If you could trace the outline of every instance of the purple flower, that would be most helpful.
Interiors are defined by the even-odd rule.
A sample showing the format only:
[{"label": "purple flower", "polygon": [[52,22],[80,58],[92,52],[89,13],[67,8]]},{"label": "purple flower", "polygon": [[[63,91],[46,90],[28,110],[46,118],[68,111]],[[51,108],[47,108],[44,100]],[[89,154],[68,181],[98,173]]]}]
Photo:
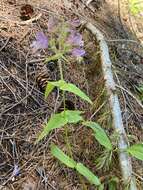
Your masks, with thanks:
[{"label": "purple flower", "polygon": [[72,55],[78,58],[84,56],[85,54],[85,50],[78,48],[74,48],[71,53],[72,53]]},{"label": "purple flower", "polygon": [[18,165],[16,164],[15,163],[14,168],[12,174],[12,176],[18,176],[20,173],[20,169]]},{"label": "purple flower", "polygon": [[48,48],[48,39],[46,35],[42,32],[38,32],[36,35],[36,40],[32,42],[34,43],[31,44],[32,49],[33,47],[34,52],[38,50],[39,49],[44,49]]},{"label": "purple flower", "polygon": [[82,39],[82,35],[81,34],[76,32],[77,31],[71,30],[71,32],[67,40],[68,43],[75,46],[80,46],[81,48],[84,44],[84,41]]},{"label": "purple flower", "polygon": [[74,28],[78,27],[82,24],[81,23],[79,19],[73,19],[73,20],[69,22],[70,26]]},{"label": "purple flower", "polygon": [[54,31],[56,28],[58,24],[58,19],[57,21],[54,17],[50,17],[48,21],[48,32],[54,32]]}]

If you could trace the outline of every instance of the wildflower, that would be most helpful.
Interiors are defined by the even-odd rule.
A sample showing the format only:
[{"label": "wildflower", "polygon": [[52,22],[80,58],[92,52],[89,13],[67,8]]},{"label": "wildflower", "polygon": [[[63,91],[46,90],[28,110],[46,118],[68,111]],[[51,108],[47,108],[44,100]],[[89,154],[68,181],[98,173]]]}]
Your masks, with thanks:
[{"label": "wildflower", "polygon": [[12,174],[12,176],[18,176],[20,173],[20,169],[18,165],[16,164],[15,163],[14,168]]},{"label": "wildflower", "polygon": [[54,32],[58,24],[58,19],[57,21],[54,17],[50,17],[48,21],[48,32]]},{"label": "wildflower", "polygon": [[69,25],[73,28],[79,27],[81,24],[80,20],[78,19],[73,19],[73,20],[69,22]]},{"label": "wildflower", "polygon": [[78,57],[76,58],[83,57],[85,54],[85,50],[78,48],[74,48],[71,52],[73,56]]},{"label": "wildflower", "polygon": [[33,47],[34,52],[38,50],[39,49],[44,49],[48,48],[48,39],[46,35],[42,32],[38,32],[36,35],[36,40],[32,42],[34,43],[31,44],[32,49]]},{"label": "wildflower", "polygon": [[71,30],[71,32],[67,40],[68,43],[75,46],[80,46],[81,48],[84,44],[84,41],[82,39],[82,35],[79,33],[73,30]]}]

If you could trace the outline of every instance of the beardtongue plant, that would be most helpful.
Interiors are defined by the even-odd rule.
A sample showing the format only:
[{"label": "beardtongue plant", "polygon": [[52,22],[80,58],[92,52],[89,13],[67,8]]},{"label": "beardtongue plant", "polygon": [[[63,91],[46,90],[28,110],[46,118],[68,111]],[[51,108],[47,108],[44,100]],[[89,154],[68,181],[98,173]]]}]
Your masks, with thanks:
[{"label": "beardtongue plant", "polygon": [[[44,126],[42,131],[37,138],[36,143],[43,139],[43,138],[49,134],[49,132],[57,128],[65,127],[65,132],[66,136],[65,140],[68,150],[70,157],[67,155],[54,144],[51,145],[51,152],[53,156],[54,156],[63,163],[70,168],[74,169],[80,174],[84,176],[91,184],[95,185],[100,189],[105,189],[97,176],[93,174],[90,170],[81,163],[74,162],[70,144],[68,140],[68,124],[76,124],[82,121],[82,125],[88,127],[92,129],[96,140],[103,146],[104,146],[106,155],[109,155],[110,155],[110,162],[113,149],[113,147],[109,138],[105,132],[97,123],[89,121],[85,121],[81,114],[84,112],[77,110],[67,110],[65,103],[65,93],[68,92],[73,93],[78,96],[85,101],[87,101],[92,106],[92,102],[88,96],[76,86],[74,84],[66,82],[64,79],[62,65],[63,61],[68,62],[68,57],[71,56],[77,60],[77,62],[80,62],[86,53],[84,49],[84,42],[82,36],[76,29],[80,25],[80,21],[75,19],[69,22],[59,21],[53,17],[51,17],[48,22],[48,33],[47,37],[43,32],[38,32],[36,35],[36,39],[31,45],[33,52],[37,52],[38,50],[47,49],[53,54],[45,59],[45,63],[48,64],[49,61],[57,60],[59,66],[60,76],[61,79],[58,81],[48,82],[46,87],[45,94],[45,98],[47,99],[50,92],[56,87],[60,89],[63,93],[63,97],[64,109],[61,113],[53,114],[49,120]],[[105,162],[104,158],[103,160],[101,161]],[[107,156],[105,158],[107,160]]]},{"label": "beardtongue plant", "polygon": [[[92,102],[88,96],[76,86],[74,84],[66,82],[64,79],[62,65],[63,61],[68,61],[68,56],[71,56],[77,60],[77,62],[81,61],[83,56],[85,55],[85,50],[83,49],[84,43],[82,36],[76,29],[80,24],[80,20],[74,20],[66,22],[60,21],[51,17],[48,22],[48,33],[47,37],[43,32],[38,32],[36,35],[36,39],[31,45],[33,52],[37,52],[38,50],[47,49],[53,54],[45,59],[45,61],[48,64],[49,61],[57,60],[59,66],[60,76],[61,79],[58,81],[48,82],[46,87],[45,94],[45,98],[48,98],[49,93],[56,87],[60,89],[63,93],[63,97],[64,109],[61,113],[53,114],[49,120],[44,126],[42,131],[39,135],[37,139],[36,143],[43,139],[44,137],[48,135],[51,130],[58,128],[65,127],[66,139],[65,138],[66,143],[70,156],[68,156],[54,144],[51,145],[51,153],[58,159],[67,166],[76,170],[80,174],[87,178],[90,183],[102,188],[99,178],[92,173],[89,169],[82,164],[77,162],[72,159],[72,153],[70,145],[68,141],[68,129],[67,124],[75,124],[84,121],[82,114],[83,112],[78,110],[72,111],[74,110],[67,110],[65,103],[65,92],[73,93],[78,96],[82,99],[92,105]],[[109,145],[110,149],[113,148],[109,140]],[[84,125],[89,127],[90,125],[85,123]],[[104,132],[105,138],[109,139],[108,138]]]},{"label": "beardtongue plant", "polygon": [[[85,101],[87,101],[92,106],[92,102],[88,96],[76,86],[74,84],[66,82],[63,75],[62,65],[63,61],[68,62],[68,56],[74,57],[77,61],[77,62],[81,61],[83,57],[86,53],[84,49],[84,42],[80,33],[76,29],[76,27],[80,26],[80,21],[75,19],[69,22],[59,21],[53,17],[51,17],[48,22],[48,33],[47,37],[43,32],[38,32],[36,35],[36,39],[31,45],[33,52],[37,52],[38,50],[47,49],[53,54],[45,59],[45,63],[48,64],[49,61],[57,60],[58,62],[60,74],[61,79],[58,81],[48,82],[46,87],[45,94],[45,98],[47,99],[50,92],[56,87],[60,89],[63,93],[64,111],[60,112],[62,113],[53,114],[47,123],[45,123],[42,131],[37,138],[36,143],[43,139],[43,138],[49,134],[49,132],[57,128],[65,127],[66,138],[65,140],[68,150],[70,157],[67,155],[54,144],[51,145],[51,152],[53,156],[54,156],[68,167],[76,170],[80,174],[87,178],[90,183],[97,186],[99,190],[104,189],[104,187],[101,183],[98,177],[93,174],[90,170],[81,163],[74,162],[70,144],[68,141],[68,124],[76,124],[80,122],[85,126],[93,130],[94,137],[104,148],[103,154],[101,156],[98,160],[98,167],[100,168],[104,167],[106,162],[110,164],[112,160],[112,155],[113,151],[118,151],[117,147],[112,144],[110,139],[102,127],[100,127],[97,123],[89,121],[85,121],[82,115],[83,112],[78,110],[67,110],[65,103],[65,93],[68,92],[73,93],[78,96]],[[125,150],[127,153],[143,161],[143,144],[141,143],[136,145],[131,146]]]}]

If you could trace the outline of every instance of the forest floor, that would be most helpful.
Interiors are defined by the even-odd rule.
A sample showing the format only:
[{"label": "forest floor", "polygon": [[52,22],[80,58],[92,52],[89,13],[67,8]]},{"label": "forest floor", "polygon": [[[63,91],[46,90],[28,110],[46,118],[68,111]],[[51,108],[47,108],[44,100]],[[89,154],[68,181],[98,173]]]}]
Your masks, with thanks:
[{"label": "forest floor", "polygon": [[[47,25],[49,17],[53,15],[56,17],[62,17],[67,20],[77,17],[93,24],[103,33],[107,42],[109,48],[113,71],[121,106],[124,125],[130,144],[143,142],[143,35],[143,16],[140,15],[136,16],[131,15],[129,11],[128,1],[96,0],[87,5],[85,0],[82,1],[78,0],[33,0],[29,1],[17,0],[1,0],[0,3],[0,127],[0,189],[9,190],[47,190],[68,190],[95,189],[95,187],[89,184],[85,179],[78,176],[75,171],[69,169],[61,164],[50,154],[49,147],[50,141],[59,145],[63,151],[68,152],[64,140],[65,133],[63,129],[56,130],[38,144],[34,144],[38,134],[42,129],[44,122],[49,119],[53,112],[57,112],[63,102],[57,91],[53,92],[47,100],[44,99],[43,89],[41,83],[37,82],[37,77],[42,76],[46,80],[59,80],[58,68],[56,64],[52,67],[42,64],[48,52],[43,50],[38,55],[33,54],[30,45],[34,39],[37,31],[42,31],[47,32]],[[66,99],[73,105],[74,109],[85,110],[85,118],[91,118],[102,126],[110,136],[113,134],[112,124],[110,111],[106,94],[99,55],[99,45],[94,37],[86,29],[82,28],[80,32],[82,33],[87,54],[83,64],[79,64],[72,60],[70,65],[63,64],[64,74],[66,81],[72,82],[89,95],[94,102],[94,106],[92,109],[88,104],[71,94],[66,95]],[[109,188],[109,182],[116,176],[117,189],[122,189],[122,178],[119,166],[117,154],[114,155],[112,166],[109,168],[97,170],[95,161],[101,154],[102,148],[95,140],[90,130],[85,128],[81,125],[70,125],[68,133],[69,142],[72,146],[72,150],[74,159],[83,163],[99,176],[105,186],[105,190]],[[143,163],[132,158],[133,172],[137,181],[138,189],[143,190]],[[25,21],[25,18],[21,17],[21,7],[26,4],[30,4],[33,8],[34,12],[30,13],[29,19]],[[15,163],[20,169],[20,174],[15,177],[11,177]]]}]

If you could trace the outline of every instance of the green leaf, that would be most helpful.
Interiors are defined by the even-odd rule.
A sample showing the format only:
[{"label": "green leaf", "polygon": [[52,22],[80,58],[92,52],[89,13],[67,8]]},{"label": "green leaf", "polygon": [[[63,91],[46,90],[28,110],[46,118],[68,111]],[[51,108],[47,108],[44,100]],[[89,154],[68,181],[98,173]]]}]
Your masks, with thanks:
[{"label": "green leaf", "polygon": [[50,83],[48,81],[48,83],[46,87],[45,94],[45,98],[47,98],[49,94],[54,88],[54,86]]},{"label": "green leaf", "polygon": [[97,186],[101,184],[99,178],[92,173],[89,169],[82,164],[80,163],[79,162],[76,166],[76,170],[82,175],[86,178],[87,178],[88,181],[92,184],[97,185]]},{"label": "green leaf", "polygon": [[101,188],[101,184],[99,178],[92,173],[89,169],[82,164],[80,163],[76,163],[73,159],[68,156],[60,149],[55,145],[51,145],[51,152],[54,157],[55,157],[63,163],[70,168],[74,169],[82,175],[92,184],[97,185],[95,186],[100,186],[100,190]]},{"label": "green leaf", "polygon": [[143,143],[139,143],[141,144],[137,144],[133,145],[126,149],[128,153],[137,158],[138,159],[143,160]]},{"label": "green leaf", "polygon": [[63,126],[68,123],[66,116],[65,118],[63,114],[60,113],[58,114],[53,115],[45,126],[43,130],[39,136],[36,142],[38,142],[42,139],[47,135],[48,135],[51,130],[62,127]]},{"label": "green leaf", "polygon": [[61,150],[55,145],[51,145],[51,151],[52,155],[62,162],[63,163],[70,168],[73,168],[73,170],[76,166],[76,162],[68,156]]},{"label": "green leaf", "polygon": [[98,188],[98,190],[104,190],[104,184],[101,184]]},{"label": "green leaf", "polygon": [[92,104],[92,102],[88,96],[77,87],[73,84],[69,83],[65,83],[63,86],[62,85],[60,89],[66,91],[71,92],[83,99],[87,101],[88,103]]},{"label": "green leaf", "polygon": [[119,182],[119,179],[118,178],[114,176],[115,177],[113,177],[109,180],[108,187],[109,185],[109,190],[116,190]]},{"label": "green leaf", "polygon": [[135,16],[143,11],[143,2],[139,0],[129,0],[130,9],[131,13]]},{"label": "green leaf", "polygon": [[83,125],[90,127],[92,130],[93,128],[94,134],[94,135],[97,141],[102,145],[109,150],[112,150],[112,146],[111,142],[109,138],[105,132],[103,128],[101,128],[98,124],[94,122],[89,122],[91,121],[87,122],[89,121],[83,123]]},{"label": "green leaf", "polygon": [[69,123],[76,123],[83,120],[82,116],[80,114],[83,112],[79,111],[75,111],[68,110],[61,112],[62,113],[55,114],[51,117],[47,124],[45,125],[43,130],[40,134],[37,140],[35,141],[38,142],[44,138],[44,137],[48,135],[51,130],[58,128],[60,128]]},{"label": "green leaf", "polygon": [[54,86],[59,87],[59,88],[65,84],[66,82],[63,80],[58,80],[60,81],[48,82],[50,83]]},{"label": "green leaf", "polygon": [[83,121],[83,118],[80,114],[84,112],[80,111],[75,111],[67,110],[64,112],[63,110],[62,114],[64,114],[67,119],[68,123],[76,123],[80,121]]},{"label": "green leaf", "polygon": [[47,58],[46,59],[44,62],[45,63],[49,63],[47,62],[52,61],[60,59],[63,55],[62,53],[58,53],[54,55]]},{"label": "green leaf", "polygon": [[73,84],[72,83],[68,83],[63,80],[60,80],[56,82],[48,82],[54,86],[58,87],[61,89],[59,90],[67,91],[73,93],[78,96],[84,100],[85,100],[91,104],[92,104],[92,102],[88,96],[77,87]]}]

